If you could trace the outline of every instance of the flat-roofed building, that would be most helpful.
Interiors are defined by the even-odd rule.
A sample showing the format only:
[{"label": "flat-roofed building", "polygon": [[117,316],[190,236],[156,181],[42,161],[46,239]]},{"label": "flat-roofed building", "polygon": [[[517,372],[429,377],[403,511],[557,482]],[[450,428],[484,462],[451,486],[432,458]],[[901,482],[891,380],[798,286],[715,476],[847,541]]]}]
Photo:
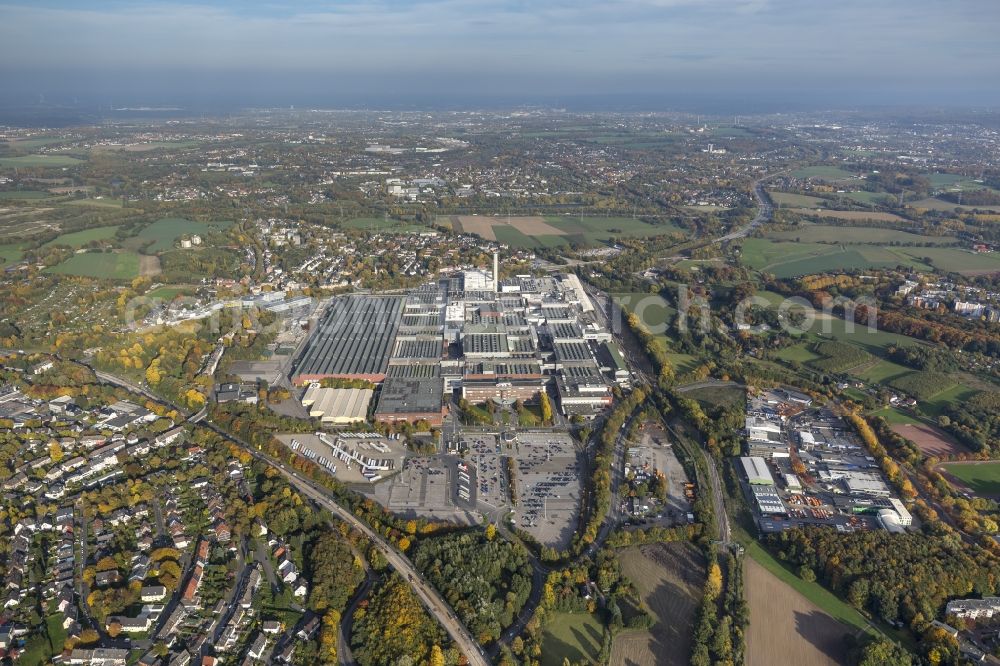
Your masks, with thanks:
[{"label": "flat-roofed building", "polygon": [[745,475],[748,481],[752,485],[774,485],[774,480],[764,458],[753,456],[740,457],[740,461]]},{"label": "flat-roofed building", "polygon": [[386,370],[400,324],[405,297],[392,296],[351,295],[336,298],[324,314],[296,362],[293,373],[293,382],[300,384],[325,378],[349,378],[364,379],[378,383],[384,380]]},{"label": "flat-roofed building", "polygon": [[389,377],[384,383],[375,415],[377,421],[387,423],[402,421],[410,422],[424,420],[435,426],[442,426],[444,413],[443,402],[443,381],[440,377],[427,379]]},{"label": "flat-roofed building", "polygon": [[302,405],[308,409],[310,417],[320,418],[323,423],[340,424],[345,424],[361,422],[366,419],[370,402],[374,394],[373,389],[347,388],[323,388],[316,384],[312,384],[307,390],[302,399]]}]

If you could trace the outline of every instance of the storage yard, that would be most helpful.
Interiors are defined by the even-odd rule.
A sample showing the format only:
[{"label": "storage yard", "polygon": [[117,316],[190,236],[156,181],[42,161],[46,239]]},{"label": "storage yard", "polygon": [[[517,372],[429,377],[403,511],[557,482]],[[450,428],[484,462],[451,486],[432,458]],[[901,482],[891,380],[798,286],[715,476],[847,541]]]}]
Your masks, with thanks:
[{"label": "storage yard", "polygon": [[813,408],[808,397],[793,391],[774,390],[748,397],[746,416],[746,456],[739,459],[739,473],[749,505],[753,508],[761,532],[775,532],[807,525],[826,525],[843,532],[871,529],[885,529],[892,532],[900,532],[912,528],[912,516],[887,481],[876,463],[847,422],[826,408]]}]

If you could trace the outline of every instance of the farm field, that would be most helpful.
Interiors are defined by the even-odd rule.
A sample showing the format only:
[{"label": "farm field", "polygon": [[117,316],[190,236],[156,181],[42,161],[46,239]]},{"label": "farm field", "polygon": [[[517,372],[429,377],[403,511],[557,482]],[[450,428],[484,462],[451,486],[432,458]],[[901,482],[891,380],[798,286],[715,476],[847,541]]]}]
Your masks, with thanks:
[{"label": "farm field", "polygon": [[810,345],[806,343],[799,343],[782,349],[774,354],[778,359],[791,362],[804,363],[822,358],[812,350]]},{"label": "farm field", "polygon": [[891,194],[884,192],[872,192],[861,190],[862,191],[847,192],[841,195],[853,200],[867,205],[876,204],[893,199]]},{"label": "farm field", "polygon": [[0,200],[33,200],[49,198],[51,194],[45,191],[23,190],[18,190],[16,191],[8,191],[0,192]]},{"label": "farm field", "polygon": [[860,371],[853,374],[863,381],[870,383],[880,383],[887,382],[911,372],[911,369],[904,366],[885,359],[881,359],[876,363]]},{"label": "farm field", "polygon": [[895,214],[891,213],[872,211],[856,211],[824,210],[805,208],[793,208],[789,211],[807,216],[823,218],[839,219],[850,221],[863,221],[867,220],[895,222],[907,222],[907,220]]},{"label": "farm field", "polygon": [[140,243],[150,240],[154,241],[147,251],[154,253],[173,249],[174,242],[183,235],[190,234],[205,234],[211,231],[218,231],[229,227],[232,222],[217,222],[205,223],[179,218],[164,218],[153,223],[141,230],[136,237]]},{"label": "farm field", "polygon": [[767,234],[767,238],[782,241],[796,241],[806,243],[838,243],[849,245],[908,243],[947,245],[959,243],[959,239],[953,236],[945,236],[941,237],[920,235],[892,229],[884,229],[873,227],[849,227],[807,223],[799,226],[799,228],[785,231],[774,231]]},{"label": "farm field", "polygon": [[113,237],[117,228],[116,226],[104,226],[63,234],[45,244],[45,246],[62,245],[78,248],[94,240],[105,240]]},{"label": "farm field", "polygon": [[[838,270],[881,268],[891,268],[900,265],[927,270],[929,266],[907,254],[904,248],[891,248],[873,244],[855,245],[841,245],[801,242],[783,242],[759,238],[747,238],[743,245],[743,263],[756,270],[771,273],[780,278],[787,278],[827,271]],[[923,254],[942,250],[945,248],[915,248]]]},{"label": "farm field", "polygon": [[968,452],[968,450],[946,433],[931,425],[916,423],[909,424],[905,423],[892,425],[892,430],[898,434],[914,442],[924,455],[941,457],[955,455]]},{"label": "farm field", "polygon": [[673,224],[652,225],[634,218],[579,216],[495,216],[461,215],[439,219],[439,223],[445,223],[457,232],[475,234],[487,240],[494,240],[520,248],[553,247],[566,244],[595,245],[606,244],[612,237],[653,237],[681,231]]},{"label": "farm field", "polygon": [[97,252],[75,254],[65,261],[46,270],[53,273],[99,278],[127,280],[137,277],[140,273],[140,255],[132,252],[117,252],[113,253]]},{"label": "farm field", "polygon": [[769,191],[768,193],[775,205],[782,207],[816,207],[826,204],[826,200],[820,197],[777,191]]},{"label": "farm field", "polygon": [[638,666],[686,666],[690,660],[691,634],[689,628],[693,625],[701,597],[705,574],[705,563],[703,557],[692,544],[679,542],[668,544],[656,544],[625,549],[619,552],[623,571],[636,587],[643,601],[655,617],[655,624],[647,631],[622,633],[614,641],[610,663]]},{"label": "farm field", "polygon": [[929,197],[921,200],[910,202],[908,205],[914,208],[920,208],[933,210],[952,211],[958,208],[964,210],[986,210],[996,212],[1000,212],[1000,206],[976,206],[960,205],[933,197]]},{"label": "farm field", "polygon": [[342,227],[351,229],[368,230],[374,230],[380,232],[393,232],[407,233],[425,231],[429,230],[426,226],[415,224],[406,223],[392,218],[388,219],[380,217],[371,217],[367,218],[355,218],[339,223]]},{"label": "farm field", "polygon": [[0,246],[0,265],[8,263],[14,263],[20,261],[23,253],[23,246],[20,244],[5,244]]},{"label": "farm field", "polygon": [[603,627],[593,615],[586,613],[570,613],[556,612],[546,621],[543,635],[541,661],[542,666],[563,666],[564,659],[568,659],[572,663],[581,663],[596,664],[602,643]]},{"label": "farm field", "polygon": [[779,579],[752,556],[745,559],[745,585],[750,614],[750,620],[746,636],[747,643],[746,666],[798,666],[802,664],[813,666],[838,666],[847,662],[844,636],[856,631],[838,621],[789,585]]},{"label": "farm field", "polygon": [[27,155],[23,156],[0,158],[0,167],[11,168],[40,167],[51,167],[55,168],[68,167],[83,163],[85,161],[75,158],[62,155]]},{"label": "farm field", "polygon": [[955,403],[964,401],[976,394],[978,390],[967,385],[967,384],[959,382],[947,389],[934,395],[930,399],[918,403],[918,409],[925,415],[935,418],[943,414],[947,407]]},{"label": "farm field", "polygon": [[823,180],[838,181],[851,179],[855,179],[858,175],[835,166],[812,166],[799,169],[791,174],[797,178],[814,178]]},{"label": "farm field", "polygon": [[114,198],[103,198],[99,199],[95,198],[83,198],[81,199],[71,199],[64,202],[64,205],[75,206],[87,206],[111,208],[123,208],[123,203],[120,199]]},{"label": "farm field", "polygon": [[993,497],[1000,497],[1000,462],[958,462],[943,464],[939,467],[945,472],[974,493],[981,495]]}]

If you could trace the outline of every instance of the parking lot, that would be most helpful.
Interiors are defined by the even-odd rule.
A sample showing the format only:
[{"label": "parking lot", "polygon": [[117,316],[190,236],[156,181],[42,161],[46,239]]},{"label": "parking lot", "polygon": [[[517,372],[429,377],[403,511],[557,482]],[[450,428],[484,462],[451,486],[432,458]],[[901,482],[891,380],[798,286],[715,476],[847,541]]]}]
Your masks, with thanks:
[{"label": "parking lot", "polygon": [[[464,443],[468,448],[469,452],[466,458],[470,472],[477,477],[472,484],[479,502],[485,503],[491,509],[501,508],[509,505],[509,493],[503,459],[503,451],[496,436],[487,434],[478,434],[464,438]],[[462,477],[459,476],[459,492],[463,483]]]},{"label": "parking lot", "polygon": [[[336,452],[316,434],[309,433],[277,434],[278,439],[296,453],[312,461],[342,482],[368,484],[379,481],[378,477],[384,478],[395,474],[403,467],[406,449],[401,440],[390,440],[383,437],[375,437],[364,439],[345,435],[344,450],[353,451],[362,456],[389,462],[390,469],[369,471],[367,478],[359,461],[347,459],[347,456],[338,456]],[[328,441],[338,441],[337,435],[324,434]]]},{"label": "parking lot", "polygon": [[517,473],[515,483],[518,499],[513,516],[515,525],[529,533],[543,545],[561,550],[569,546],[578,527],[581,495],[580,466],[580,454],[569,433],[519,433],[514,453]]}]

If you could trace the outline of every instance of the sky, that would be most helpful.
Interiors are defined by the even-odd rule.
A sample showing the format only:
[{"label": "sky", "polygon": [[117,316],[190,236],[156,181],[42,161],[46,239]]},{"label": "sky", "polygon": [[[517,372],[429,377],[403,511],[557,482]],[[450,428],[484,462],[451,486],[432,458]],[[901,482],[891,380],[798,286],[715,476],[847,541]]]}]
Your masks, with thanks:
[{"label": "sky", "polygon": [[1000,106],[1000,0],[348,0],[344,2],[240,0],[17,0],[0,2],[0,100],[11,104],[81,98],[101,104],[219,104],[269,106],[487,106],[491,104],[581,104],[659,108],[720,104],[737,111],[749,105],[849,107],[859,105]]}]

